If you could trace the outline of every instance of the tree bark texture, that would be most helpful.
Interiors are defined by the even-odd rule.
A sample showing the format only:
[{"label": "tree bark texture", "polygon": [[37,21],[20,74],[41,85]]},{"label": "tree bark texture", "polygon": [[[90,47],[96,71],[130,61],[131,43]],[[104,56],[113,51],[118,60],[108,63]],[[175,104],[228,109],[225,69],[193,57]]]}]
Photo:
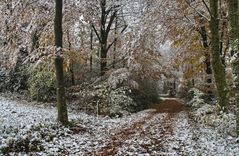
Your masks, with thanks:
[{"label": "tree bark texture", "polygon": [[61,55],[62,53],[62,39],[63,35],[62,28],[62,19],[63,15],[62,11],[63,7],[63,3],[62,0],[55,0],[55,14],[54,29],[55,37],[56,55],[55,62],[56,74],[56,78],[57,84],[56,82],[57,92],[57,99],[58,117],[58,121],[62,123],[63,125],[67,125],[68,123],[68,118],[66,102],[65,97],[64,75],[63,72],[63,59]]},{"label": "tree bark texture", "polygon": [[210,20],[211,40],[211,44],[212,62],[212,66],[218,94],[218,102],[220,106],[223,111],[227,111],[228,99],[228,87],[226,81],[225,73],[224,71],[225,68],[222,63],[220,56],[220,47],[219,30],[219,26],[218,7],[218,0],[210,0],[211,20]]},{"label": "tree bark texture", "polygon": [[236,128],[238,137],[239,135],[239,76],[238,78],[239,74],[239,49],[238,51],[239,45],[239,5],[239,1],[237,0],[230,0],[228,1],[229,7],[229,16],[230,30],[229,34],[230,38],[230,42],[231,52],[233,58],[232,65],[234,79],[233,86],[234,86],[233,91],[234,94],[233,94],[236,100],[236,109],[237,115],[236,120],[237,124]]},{"label": "tree bark texture", "polygon": [[101,0],[101,26],[100,30],[101,42],[101,47],[100,56],[101,60],[100,64],[101,76],[103,76],[105,74],[106,70],[107,63],[106,59],[107,57],[107,43],[108,35],[106,31],[106,17],[107,19],[106,12],[106,0]]}]

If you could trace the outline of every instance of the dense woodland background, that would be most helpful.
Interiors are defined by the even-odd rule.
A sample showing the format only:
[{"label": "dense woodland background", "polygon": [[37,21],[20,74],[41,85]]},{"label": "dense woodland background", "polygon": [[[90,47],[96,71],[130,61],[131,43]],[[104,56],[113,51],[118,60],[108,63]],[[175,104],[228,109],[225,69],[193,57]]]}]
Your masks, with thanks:
[{"label": "dense woodland background", "polygon": [[[0,91],[4,93],[21,93],[28,101],[49,102],[58,102],[58,119],[62,124],[68,125],[67,108],[92,114],[116,116],[122,116],[126,113],[132,113],[149,108],[161,101],[160,96],[178,97],[190,101],[193,95],[192,88],[202,93],[204,102],[214,106],[217,113],[222,112],[235,115],[239,110],[239,60],[238,56],[239,34],[239,0],[176,0],[172,1],[154,0],[59,0],[52,1],[43,0],[6,0],[0,2],[0,68]],[[233,121],[237,121],[237,134],[239,134],[239,112]]]}]

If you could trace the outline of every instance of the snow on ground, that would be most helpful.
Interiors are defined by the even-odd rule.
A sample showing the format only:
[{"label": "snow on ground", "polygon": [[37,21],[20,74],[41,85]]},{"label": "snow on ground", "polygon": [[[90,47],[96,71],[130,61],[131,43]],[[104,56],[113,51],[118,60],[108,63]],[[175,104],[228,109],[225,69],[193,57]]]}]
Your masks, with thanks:
[{"label": "snow on ground", "polygon": [[[69,155],[73,154],[82,155],[88,155],[87,153],[91,152],[99,148],[103,147],[106,142],[110,139],[111,135],[121,130],[121,128],[128,127],[133,121],[137,119],[144,118],[150,110],[144,111],[136,114],[132,117],[128,117],[113,119],[106,117],[96,117],[88,115],[84,113],[72,114],[74,113],[69,113],[69,117],[71,121],[75,123],[76,126],[67,128],[63,127],[56,122],[56,108],[45,108],[42,106],[34,106],[25,102],[14,101],[6,99],[7,98],[0,97],[0,150],[14,143],[16,144],[20,143],[25,145],[25,142],[30,142],[31,146],[37,146],[37,148],[31,148],[36,154],[41,155],[60,155],[58,154]],[[28,147],[24,147],[17,149],[15,147],[11,147],[19,152],[24,151],[28,151]],[[16,155],[16,152],[10,150],[12,155]],[[41,150],[45,150],[42,153]]]},{"label": "snow on ground", "polygon": [[23,103],[25,102],[19,103],[16,101],[9,100],[2,97],[0,97],[0,101],[1,113],[0,112],[1,125],[10,126],[17,126],[32,124],[38,122],[47,122],[55,120],[56,110],[51,109],[41,108],[40,107],[36,109],[37,108],[26,104]]},{"label": "snow on ground", "polygon": [[195,155],[237,155],[239,152],[239,145],[236,141],[236,138],[228,135],[223,135],[214,128],[201,123],[196,123],[189,118],[187,111],[173,112],[168,113],[164,112],[158,112],[154,110],[147,110],[121,118],[112,119],[108,117],[97,117],[81,113],[69,113],[69,117],[72,123],[71,127],[63,127],[55,121],[56,115],[56,108],[52,107],[35,106],[25,102],[19,102],[0,97],[0,155],[4,155],[4,152],[10,155],[24,154],[31,155],[91,155],[119,155],[117,156],[132,155],[150,156],[153,155]]},{"label": "snow on ground", "polygon": [[173,133],[168,139],[169,141],[169,147],[172,144],[176,145],[175,144],[179,147],[177,148],[172,150],[174,153],[176,149],[177,156],[178,155],[209,155],[230,156],[234,156],[238,155],[239,149],[239,145],[236,141],[236,138],[231,136],[218,133],[216,127],[214,127],[208,126],[204,124],[196,123],[190,119],[188,119],[188,117],[186,113],[184,113],[180,112],[177,116],[177,120],[176,118],[174,126],[175,125]]}]

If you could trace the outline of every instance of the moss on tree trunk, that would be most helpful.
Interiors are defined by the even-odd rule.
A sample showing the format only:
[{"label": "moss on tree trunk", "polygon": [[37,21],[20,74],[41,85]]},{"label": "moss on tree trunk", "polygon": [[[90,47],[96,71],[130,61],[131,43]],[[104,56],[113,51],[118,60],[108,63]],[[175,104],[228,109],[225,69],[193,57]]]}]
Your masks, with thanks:
[{"label": "moss on tree trunk", "polygon": [[218,0],[210,0],[211,20],[210,20],[211,40],[211,45],[212,61],[212,65],[214,73],[214,76],[216,84],[218,95],[218,101],[220,106],[223,111],[227,111],[228,99],[228,87],[226,82],[225,73],[225,68],[222,63],[221,61],[220,54],[220,47],[219,30],[219,26],[218,7]]},{"label": "moss on tree trunk", "polygon": [[239,48],[239,9],[239,1],[237,0],[230,0],[228,1],[229,5],[229,14],[230,30],[229,35],[230,33],[230,38],[231,54],[234,55],[235,59],[232,61],[232,65],[234,77],[234,86],[233,90],[234,96],[236,100],[236,104],[237,110],[236,108],[237,115],[236,119],[237,125],[237,135],[239,135],[239,60],[238,56],[239,52],[238,48]]}]

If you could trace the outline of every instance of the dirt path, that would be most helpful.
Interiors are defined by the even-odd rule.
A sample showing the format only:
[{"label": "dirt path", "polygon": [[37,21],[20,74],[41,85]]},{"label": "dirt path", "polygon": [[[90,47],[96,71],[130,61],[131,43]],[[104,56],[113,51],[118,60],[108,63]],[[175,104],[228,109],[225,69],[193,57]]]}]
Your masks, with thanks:
[{"label": "dirt path", "polygon": [[[163,142],[167,139],[167,137],[171,135],[173,131],[173,122],[176,118],[177,114],[185,109],[182,103],[175,99],[165,99],[162,103],[153,106],[154,111],[150,112],[149,115],[142,119],[135,122],[129,127],[120,131],[113,136],[112,137],[111,141],[106,144],[103,148],[97,151],[92,152],[91,154],[96,155],[102,156],[115,155],[125,155],[136,154],[137,151],[141,153],[153,155],[156,155],[155,150],[161,153],[165,151]],[[136,151],[130,151],[126,153],[128,147],[133,146],[131,145],[135,146]],[[138,149],[142,149],[140,152]],[[137,140],[139,143],[138,145]],[[154,153],[151,152],[154,151]]]}]

